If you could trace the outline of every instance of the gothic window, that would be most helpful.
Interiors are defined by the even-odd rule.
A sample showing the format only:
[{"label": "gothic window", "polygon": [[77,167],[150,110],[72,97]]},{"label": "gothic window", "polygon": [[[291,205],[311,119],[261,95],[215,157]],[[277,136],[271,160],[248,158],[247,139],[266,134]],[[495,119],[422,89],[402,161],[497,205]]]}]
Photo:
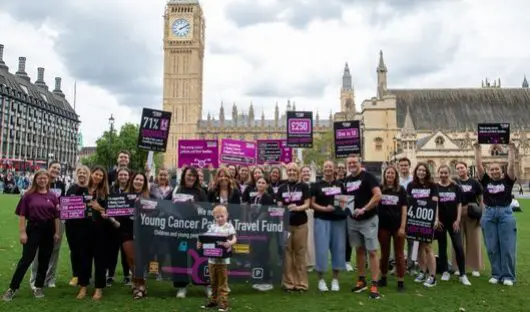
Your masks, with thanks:
[{"label": "gothic window", "polygon": [[429,171],[430,171],[431,175],[432,176],[433,176],[435,172],[436,166],[435,162],[431,160],[429,160],[425,163],[427,163]]},{"label": "gothic window", "polygon": [[441,136],[437,136],[435,140],[436,148],[443,148],[444,146],[445,141],[443,137]]},{"label": "gothic window", "polygon": [[374,139],[375,150],[378,151],[382,151],[383,147],[383,139],[379,137],[378,137]]},{"label": "gothic window", "polygon": [[498,145],[493,145],[490,149],[490,155],[493,156],[501,156],[507,154],[505,151],[503,151],[502,147]]}]

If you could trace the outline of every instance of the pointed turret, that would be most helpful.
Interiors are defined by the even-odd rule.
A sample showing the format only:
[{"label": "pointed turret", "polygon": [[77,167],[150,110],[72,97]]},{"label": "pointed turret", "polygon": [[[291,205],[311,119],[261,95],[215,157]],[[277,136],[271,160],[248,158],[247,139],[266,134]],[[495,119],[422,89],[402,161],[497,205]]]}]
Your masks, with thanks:
[{"label": "pointed turret", "polygon": [[346,61],[343,73],[342,82],[342,90],[351,90],[353,89],[352,82],[352,78],[349,67],[348,63]]},{"label": "pointed turret", "polygon": [[8,66],[5,63],[3,59],[4,49],[4,45],[0,44],[0,69],[3,69],[8,70]]},{"label": "pointed turret", "polygon": [[528,83],[526,75],[525,74],[522,84],[522,88],[529,88],[529,83]]},{"label": "pointed turret", "polygon": [[317,110],[315,120],[316,127],[319,127],[319,118],[320,120],[319,116],[319,112],[317,108]]},{"label": "pointed turret", "polygon": [[407,107],[406,114],[404,123],[402,131],[405,134],[411,134],[415,133],[416,130],[413,122],[411,116],[410,111],[408,105]]},{"label": "pointed turret", "polygon": [[287,102],[286,112],[287,111],[291,111],[291,103],[289,99]]},{"label": "pointed turret", "polygon": [[387,90],[387,73],[388,71],[384,61],[383,53],[382,49],[379,54],[379,63],[376,71],[377,73],[378,87],[377,92],[378,98],[382,98],[386,94]]},{"label": "pointed turret", "polygon": [[211,116],[210,112],[208,112],[207,117],[207,126],[210,127],[211,125]]},{"label": "pointed turret", "polygon": [[293,100],[292,110],[295,111],[296,111],[296,105],[294,101]]},{"label": "pointed turret", "polygon": [[248,116],[248,126],[251,127],[253,126],[255,116],[254,115],[254,108],[252,102],[250,104]]},{"label": "pointed turret", "polygon": [[276,102],[275,111],[275,127],[278,127],[279,125],[279,109],[278,102]]},{"label": "pointed turret", "polygon": [[235,127],[236,125],[237,127],[238,117],[238,111],[237,106],[234,101],[232,109],[232,119]]},{"label": "pointed turret", "polygon": [[332,110],[330,110],[329,119],[329,126],[332,127],[333,125],[333,115]]},{"label": "pointed turret", "polygon": [[262,107],[261,122],[261,127],[265,127],[265,117],[264,110]]},{"label": "pointed turret", "polygon": [[221,102],[220,110],[219,111],[219,115],[220,125],[223,126],[224,126],[225,116],[224,108],[224,104],[225,103]]}]

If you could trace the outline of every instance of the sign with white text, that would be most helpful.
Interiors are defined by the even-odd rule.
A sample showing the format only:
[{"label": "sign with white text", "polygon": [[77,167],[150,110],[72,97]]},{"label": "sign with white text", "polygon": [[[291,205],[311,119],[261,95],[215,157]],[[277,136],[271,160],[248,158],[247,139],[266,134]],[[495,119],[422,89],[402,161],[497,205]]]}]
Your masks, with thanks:
[{"label": "sign with white text", "polygon": [[156,152],[166,152],[167,141],[169,133],[171,117],[171,112],[162,111],[145,108],[143,108],[137,147],[140,149]]},{"label": "sign with white text", "polygon": [[287,146],[295,148],[313,148],[313,121],[312,112],[301,112],[287,111]]}]

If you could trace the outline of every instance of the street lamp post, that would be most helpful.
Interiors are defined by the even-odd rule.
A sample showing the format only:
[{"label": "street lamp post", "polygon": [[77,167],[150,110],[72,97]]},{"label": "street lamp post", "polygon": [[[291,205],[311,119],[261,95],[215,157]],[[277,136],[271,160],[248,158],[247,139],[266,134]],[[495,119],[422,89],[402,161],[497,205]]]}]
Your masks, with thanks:
[{"label": "street lamp post", "polygon": [[112,113],[109,119],[110,132],[109,135],[109,170],[112,170],[113,163],[112,146],[112,141],[114,128],[114,124],[115,120],[113,116],[113,114]]}]

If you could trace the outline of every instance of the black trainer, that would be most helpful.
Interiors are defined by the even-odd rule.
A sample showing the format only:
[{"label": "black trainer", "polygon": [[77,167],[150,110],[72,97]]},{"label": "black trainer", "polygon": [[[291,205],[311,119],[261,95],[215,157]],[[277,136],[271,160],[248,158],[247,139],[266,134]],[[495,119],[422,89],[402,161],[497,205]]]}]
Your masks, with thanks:
[{"label": "black trainer", "polygon": [[386,287],[387,285],[387,278],[386,276],[382,276],[380,280],[378,282],[378,286],[381,287]]},{"label": "black trainer", "polygon": [[370,289],[370,293],[369,298],[372,299],[380,299],[381,297],[376,285],[372,285]]},{"label": "black trainer", "polygon": [[366,281],[362,280],[358,280],[356,284],[352,289],[352,292],[359,293],[364,291],[367,290],[367,286]]}]

